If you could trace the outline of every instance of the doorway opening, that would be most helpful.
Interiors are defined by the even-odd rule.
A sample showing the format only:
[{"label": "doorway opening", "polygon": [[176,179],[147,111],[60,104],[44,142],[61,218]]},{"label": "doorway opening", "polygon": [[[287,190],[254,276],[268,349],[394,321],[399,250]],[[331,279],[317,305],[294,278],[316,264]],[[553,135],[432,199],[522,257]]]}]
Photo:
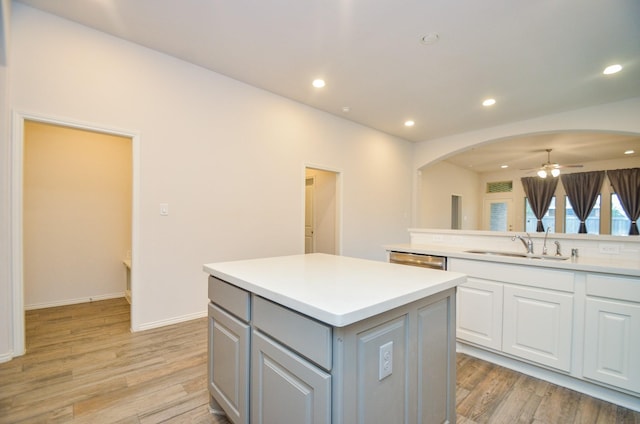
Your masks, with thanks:
[{"label": "doorway opening", "polygon": [[490,199],[485,199],[483,215],[483,230],[494,231],[513,231],[513,200],[510,198],[494,198]]},{"label": "doorway opening", "polygon": [[462,229],[462,196],[458,195],[451,195],[451,229]]},{"label": "doorway opening", "polygon": [[139,136],[135,134],[29,115],[14,113],[14,123],[12,169],[12,304],[13,356],[24,355],[26,344],[25,311],[35,309],[109,299],[125,296],[129,281],[131,297],[129,312],[130,328],[135,329],[135,300],[137,228],[136,214]]},{"label": "doorway opening", "polygon": [[340,250],[339,193],[339,173],[334,171],[312,167],[305,167],[305,176],[304,253],[316,253],[339,254]]}]

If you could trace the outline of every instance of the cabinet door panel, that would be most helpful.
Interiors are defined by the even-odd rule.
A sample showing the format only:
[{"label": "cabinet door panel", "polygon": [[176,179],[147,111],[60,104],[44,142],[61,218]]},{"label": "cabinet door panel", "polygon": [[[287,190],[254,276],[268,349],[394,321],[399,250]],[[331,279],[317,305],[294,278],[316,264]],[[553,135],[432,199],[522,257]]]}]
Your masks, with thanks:
[{"label": "cabinet door panel", "polygon": [[420,423],[446,423],[455,422],[455,392],[456,370],[454,330],[451,320],[453,313],[452,309],[453,303],[452,298],[446,298],[418,310],[418,338],[417,342],[418,353],[417,357],[418,387],[418,415]]},{"label": "cabinet door panel", "polygon": [[636,392],[640,392],[640,327],[640,305],[601,299],[587,298],[586,309],[585,336],[584,376],[588,378]]},{"label": "cabinet door panel", "polygon": [[545,365],[561,370],[569,372],[571,367],[572,324],[573,320],[573,296],[569,294],[505,285],[504,290],[504,316],[503,351]]},{"label": "cabinet door panel", "polygon": [[456,315],[456,334],[458,338],[464,340],[493,349],[500,350],[502,346],[502,320],[503,284],[469,278],[466,283],[458,287]]},{"label": "cabinet door panel", "polygon": [[252,339],[251,422],[255,424],[297,423],[302,424],[329,424],[331,420],[331,376],[314,365],[300,357],[254,329]]},{"label": "cabinet door panel", "polygon": [[236,424],[248,423],[249,400],[249,346],[250,330],[249,325],[237,319],[217,306],[210,303],[209,308],[209,356],[208,360],[209,378],[209,391],[226,413],[230,420]]},{"label": "cabinet door panel", "polygon": [[[406,422],[408,414],[407,404],[404,400],[408,398],[408,378],[416,378],[409,374],[407,357],[408,349],[407,330],[408,318],[405,314],[399,317],[361,332],[356,335],[357,345],[356,349],[357,359],[357,382],[356,397],[357,419],[354,424]],[[380,373],[381,364],[384,360],[384,346],[390,349],[390,360],[389,374],[385,376]]]}]

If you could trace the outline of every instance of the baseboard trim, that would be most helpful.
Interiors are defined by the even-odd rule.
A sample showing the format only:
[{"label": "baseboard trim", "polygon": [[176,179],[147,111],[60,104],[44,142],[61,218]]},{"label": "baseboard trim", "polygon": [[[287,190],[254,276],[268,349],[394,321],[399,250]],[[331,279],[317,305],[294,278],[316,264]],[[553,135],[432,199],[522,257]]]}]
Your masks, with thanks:
[{"label": "baseboard trim", "polygon": [[96,301],[112,299],[125,297],[125,292],[120,292],[114,293],[86,297],[62,300],[50,302],[46,302],[27,305],[23,306],[25,310],[33,310],[54,307],[63,306],[82,303],[86,303]]},{"label": "baseboard trim", "polygon": [[3,363],[8,362],[14,358],[13,352],[8,352],[0,354],[0,363]]},{"label": "baseboard trim", "polygon": [[640,397],[638,397],[570,376],[563,374],[544,368],[495,353],[463,343],[457,342],[456,347],[457,352],[466,354],[504,367],[575,391],[636,411],[640,412]]},{"label": "baseboard trim", "polygon": [[133,329],[130,331],[134,332],[143,331],[166,326],[176,324],[183,322],[192,320],[202,318],[207,316],[207,310],[203,311],[172,318],[148,323],[140,325],[137,329]]}]

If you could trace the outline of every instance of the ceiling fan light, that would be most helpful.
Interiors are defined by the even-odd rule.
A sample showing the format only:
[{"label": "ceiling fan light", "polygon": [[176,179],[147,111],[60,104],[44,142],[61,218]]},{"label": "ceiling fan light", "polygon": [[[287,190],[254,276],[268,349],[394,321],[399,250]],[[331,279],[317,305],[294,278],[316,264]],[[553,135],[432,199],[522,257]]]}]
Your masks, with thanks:
[{"label": "ceiling fan light", "polygon": [[541,178],[545,178],[547,177],[547,173],[544,169],[540,169],[537,173],[537,175]]},{"label": "ceiling fan light", "polygon": [[560,170],[561,169],[555,168],[551,170],[551,175],[554,177],[558,177],[560,174]]}]

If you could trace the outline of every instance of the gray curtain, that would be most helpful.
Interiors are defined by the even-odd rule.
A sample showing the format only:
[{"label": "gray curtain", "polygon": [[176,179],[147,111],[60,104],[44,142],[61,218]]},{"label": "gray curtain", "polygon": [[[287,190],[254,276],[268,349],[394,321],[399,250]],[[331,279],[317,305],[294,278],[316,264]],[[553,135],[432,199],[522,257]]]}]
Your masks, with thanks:
[{"label": "gray curtain", "polygon": [[629,235],[639,235],[637,221],[640,216],[640,168],[634,168],[630,169],[608,170],[607,175],[615,192],[618,196],[625,213],[631,221]]},{"label": "gray curtain", "polygon": [[580,224],[578,233],[587,233],[585,222],[594,206],[600,193],[605,171],[593,171],[589,172],[568,174],[561,175],[562,182],[572,207],[577,216],[580,220]]},{"label": "gray curtain", "polygon": [[523,177],[521,180],[523,188],[533,212],[537,219],[537,225],[536,232],[543,232],[545,231],[542,220],[549,207],[557,186],[558,178],[547,178],[543,179],[538,177]]}]

